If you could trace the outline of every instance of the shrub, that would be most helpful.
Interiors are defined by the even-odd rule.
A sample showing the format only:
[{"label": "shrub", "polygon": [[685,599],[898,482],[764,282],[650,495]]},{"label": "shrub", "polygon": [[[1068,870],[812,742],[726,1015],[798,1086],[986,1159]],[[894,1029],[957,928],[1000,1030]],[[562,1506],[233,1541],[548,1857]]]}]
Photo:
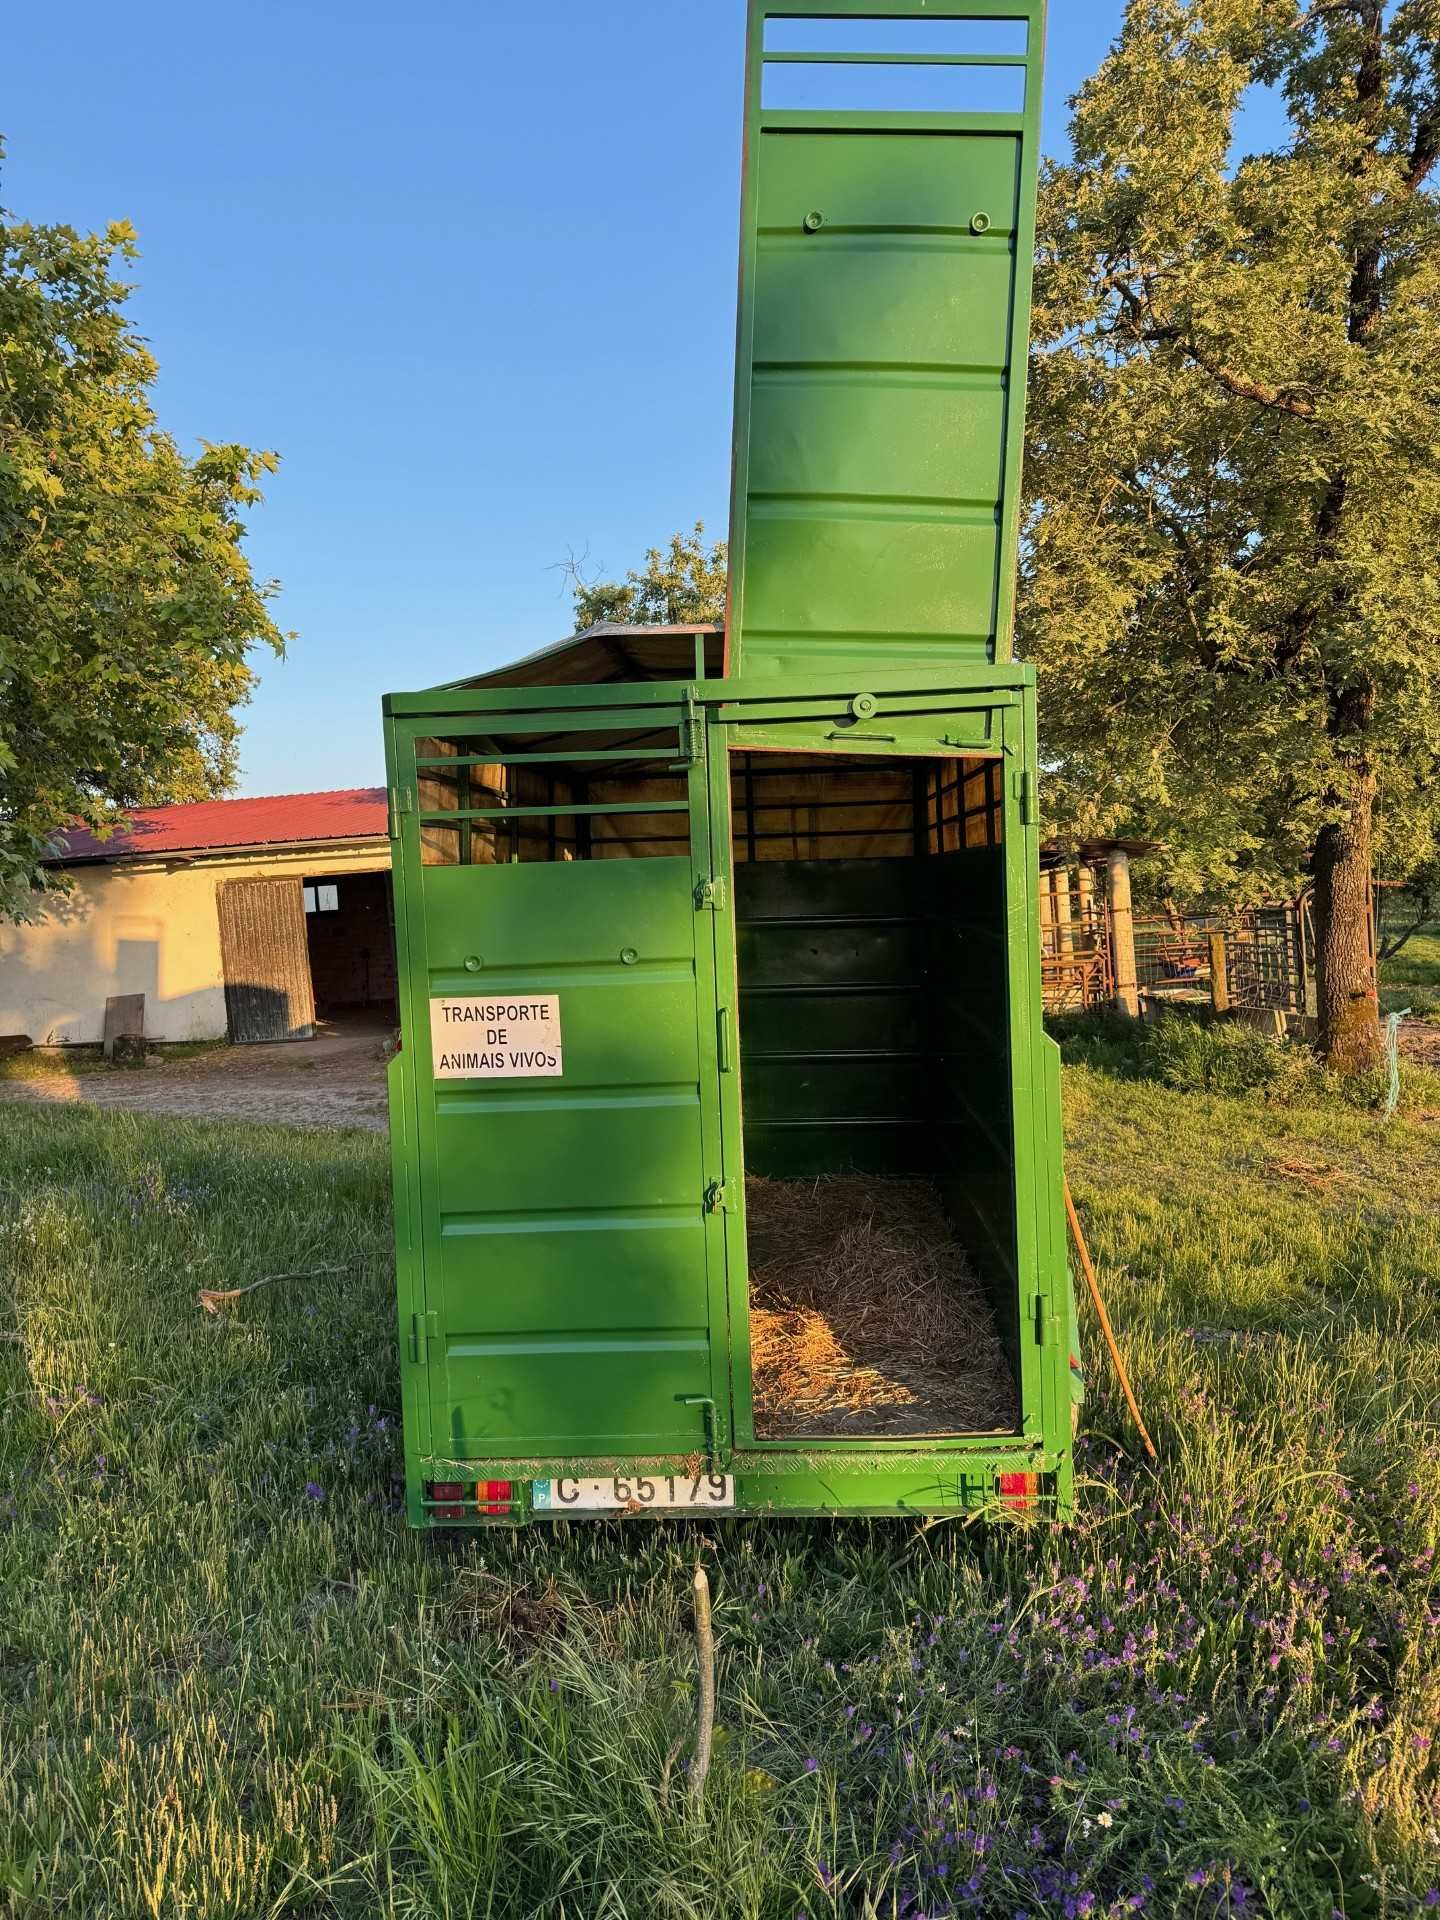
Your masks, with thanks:
[{"label": "shrub", "polygon": [[1149,1078],[1154,1073],[1147,1056],[1146,1029],[1137,1021],[1109,1008],[1098,1008],[1082,1012],[1078,1011],[1047,1015],[1046,1029],[1059,1045],[1065,1065],[1080,1065],[1127,1081]]},{"label": "shrub", "polygon": [[1289,1098],[1301,1092],[1315,1069],[1310,1050],[1291,1041],[1278,1042],[1242,1022],[1197,1020],[1171,1014],[1163,1016],[1146,1030],[1146,1052],[1151,1071],[1167,1085],[1183,1091],[1236,1095],[1263,1090],[1270,1098]]}]

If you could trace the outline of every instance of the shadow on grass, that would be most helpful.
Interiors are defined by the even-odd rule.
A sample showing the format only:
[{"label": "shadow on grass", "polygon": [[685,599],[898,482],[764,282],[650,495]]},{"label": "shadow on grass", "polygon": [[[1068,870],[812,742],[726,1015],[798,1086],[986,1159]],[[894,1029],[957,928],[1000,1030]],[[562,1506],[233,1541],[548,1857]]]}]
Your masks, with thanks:
[{"label": "shadow on grass", "polygon": [[1046,1016],[1046,1029],[1060,1047],[1064,1065],[1081,1066],[1123,1081],[1160,1080],[1145,1024],[1108,1009]]}]

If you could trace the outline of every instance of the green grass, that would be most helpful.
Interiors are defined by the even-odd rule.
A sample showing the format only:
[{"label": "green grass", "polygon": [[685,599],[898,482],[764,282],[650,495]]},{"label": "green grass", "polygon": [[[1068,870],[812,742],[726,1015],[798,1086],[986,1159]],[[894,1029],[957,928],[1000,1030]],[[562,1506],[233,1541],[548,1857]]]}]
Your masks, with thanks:
[{"label": "green grass", "polygon": [[1399,953],[1381,964],[1381,1009],[1386,1012],[1409,1006],[1418,1017],[1431,1018],[1440,1017],[1440,929],[1427,929],[1410,937]]},{"label": "green grass", "polygon": [[[1141,1464],[1089,1321],[1081,1521],[1068,1528],[721,1522],[540,1527],[442,1542],[411,1536],[395,1509],[398,1455],[384,1142],[367,1137],[9,1108],[0,1196],[3,1499],[0,1506],[0,1913],[106,1917],[559,1916],[1029,1916],[1410,1915],[1440,1878],[1440,1673],[1435,1627],[1440,1615],[1440,1139],[1433,1121],[1172,1090],[1098,1065],[1066,1069],[1070,1174],[1162,1462]],[[700,1549],[716,1583],[721,1737],[702,1821],[658,1804],[662,1760],[689,1702],[688,1567]],[[339,1264],[346,1273],[277,1283],[214,1319],[197,1308],[196,1289]]]},{"label": "green grass", "polygon": [[[107,1061],[99,1044],[79,1044],[60,1047],[36,1047],[0,1056],[0,1080],[30,1080],[53,1076],[66,1077],[97,1072],[133,1071],[144,1066],[144,1061]],[[151,1045],[150,1054],[166,1062],[189,1059],[209,1053],[227,1044],[223,1041],[194,1041]]]}]

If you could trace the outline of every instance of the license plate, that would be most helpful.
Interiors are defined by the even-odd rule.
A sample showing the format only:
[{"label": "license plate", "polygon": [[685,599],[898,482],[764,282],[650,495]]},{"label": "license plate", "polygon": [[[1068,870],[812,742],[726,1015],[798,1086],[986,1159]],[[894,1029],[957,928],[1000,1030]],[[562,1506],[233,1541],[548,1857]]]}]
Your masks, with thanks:
[{"label": "license plate", "polygon": [[681,1474],[604,1477],[561,1478],[533,1481],[532,1504],[535,1511],[556,1512],[584,1512],[615,1511],[634,1513],[656,1510],[734,1508],[734,1476]]}]

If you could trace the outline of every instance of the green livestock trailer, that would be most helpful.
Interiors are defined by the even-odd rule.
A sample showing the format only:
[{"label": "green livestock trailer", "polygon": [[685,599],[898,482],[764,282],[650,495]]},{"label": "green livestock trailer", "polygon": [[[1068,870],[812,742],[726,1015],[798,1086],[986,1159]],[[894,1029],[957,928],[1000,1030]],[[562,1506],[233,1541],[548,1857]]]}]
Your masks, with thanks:
[{"label": "green livestock trailer", "polygon": [[597,628],[506,670],[385,701],[403,1044],[390,1073],[408,1513],[417,1526],[684,1512],[935,1515],[1001,1507],[1070,1511],[1075,1337],[1062,1202],[1058,1055],[1041,1026],[1034,678],[1009,660],[1043,23],[1041,0],[750,0],[729,615],[717,628]]}]

